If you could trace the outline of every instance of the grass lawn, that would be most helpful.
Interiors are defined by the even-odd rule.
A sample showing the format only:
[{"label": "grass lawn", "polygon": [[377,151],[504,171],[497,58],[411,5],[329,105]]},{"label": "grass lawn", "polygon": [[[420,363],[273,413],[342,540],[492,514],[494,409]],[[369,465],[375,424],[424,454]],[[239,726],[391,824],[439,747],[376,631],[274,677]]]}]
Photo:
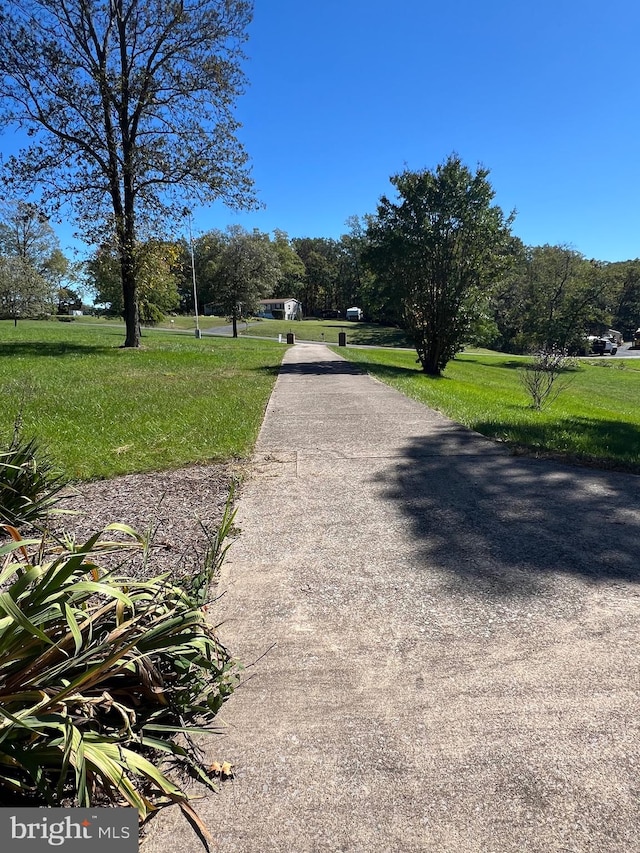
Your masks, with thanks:
[{"label": "grass lawn", "polygon": [[[177,315],[173,317],[166,317],[157,327],[158,329],[181,330],[195,331],[195,316]],[[201,330],[207,330],[216,327],[229,325],[229,317],[199,315],[198,325]]]},{"label": "grass lawn", "polygon": [[[163,329],[178,331],[195,331],[195,317],[186,315],[177,315],[172,317],[168,316],[156,327],[159,331]],[[72,325],[81,325],[85,324],[103,326],[121,326],[124,331],[125,326],[124,322],[121,318],[115,317],[94,317],[90,315],[83,315],[85,316],[74,318]],[[199,328],[205,330],[220,326],[228,325],[229,321],[227,317],[201,315],[199,318]]]},{"label": "grass lawn", "polygon": [[244,323],[239,324],[239,332],[244,336],[260,336],[277,338],[280,334],[285,337],[288,332],[294,332],[296,339],[308,341],[321,341],[337,344],[339,331],[347,334],[347,344],[375,346],[406,347],[410,345],[403,331],[397,328],[362,322],[352,322],[344,320],[313,320],[289,321],[258,319],[252,320],[247,330]]},{"label": "grass lawn", "polygon": [[[37,437],[56,465],[69,478],[78,480],[177,467],[193,462],[246,457],[251,452],[284,350],[279,344],[243,336],[239,339],[190,336],[155,330],[145,332],[142,350],[121,350],[124,327],[99,324],[44,322],[0,323],[0,389],[4,405],[0,411],[0,439],[9,441],[17,414],[22,413],[25,435]],[[517,376],[523,358],[479,352],[462,354],[448,365],[442,378],[426,377],[417,367],[413,351],[341,348],[340,352],[392,386],[480,432],[515,445],[640,472],[640,360],[585,359],[569,374],[571,382],[558,399],[541,412],[533,411]],[[331,321],[304,321],[300,323],[281,323],[280,327],[341,330],[352,326],[366,334],[367,324],[350,324]]]},{"label": "grass lawn", "polygon": [[570,382],[558,399],[539,413],[530,408],[530,401],[517,376],[524,359],[512,356],[480,353],[463,353],[448,364],[441,378],[428,377],[420,370],[414,353],[386,350],[363,350],[346,348],[339,351],[378,378],[406,394],[487,436],[540,452],[551,452],[585,462],[597,463],[640,473],[640,360],[585,359],[566,375]]},{"label": "grass lawn", "polygon": [[11,435],[15,417],[22,411],[25,437],[36,436],[55,464],[67,477],[76,480],[108,477],[119,474],[179,467],[188,463],[247,456],[252,450],[283,353],[283,347],[267,341],[205,337],[200,339],[153,330],[144,333],[142,350],[121,349],[123,329],[96,324],[20,321],[15,329],[11,321],[0,321],[0,387],[3,403],[0,413],[0,435],[5,443]]},{"label": "grass lawn", "polygon": [[[314,341],[338,344],[338,332],[346,332],[347,342],[356,345],[407,347],[411,346],[403,331],[397,328],[368,323],[336,320],[314,320],[292,321],[266,320],[258,318],[252,318],[248,325],[244,320],[238,321],[238,331],[240,335],[249,337],[284,338],[288,332],[293,332],[298,340]],[[168,317],[154,329],[156,330],[195,331],[195,318],[191,316]],[[75,319],[71,325],[86,324],[124,328],[124,322],[119,318],[111,318],[84,316]],[[205,331],[212,328],[230,325],[229,317],[200,315],[199,320],[199,328]]]}]

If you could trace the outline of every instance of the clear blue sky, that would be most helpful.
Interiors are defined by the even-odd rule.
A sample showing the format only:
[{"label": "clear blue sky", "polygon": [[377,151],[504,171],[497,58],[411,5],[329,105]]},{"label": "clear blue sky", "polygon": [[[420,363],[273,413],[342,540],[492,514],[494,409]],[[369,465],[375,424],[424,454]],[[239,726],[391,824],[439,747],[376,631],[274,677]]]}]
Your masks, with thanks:
[{"label": "clear blue sky", "polygon": [[497,200],[506,212],[517,209],[514,231],[526,244],[565,243],[590,257],[609,261],[640,257],[640,6],[633,0],[538,0],[526,3],[509,0],[453,0],[438,3],[419,0],[325,0],[311,4],[293,0],[257,0],[247,50],[248,89],[237,105],[241,139],[252,159],[253,173],[263,210],[239,215],[220,204],[195,213],[195,231],[236,223],[269,231],[279,227],[293,236],[340,236],[350,215],[374,212],[379,195],[390,191],[389,176],[406,168],[433,168],[455,150],[471,168],[481,163],[489,169]]},{"label": "clear blue sky", "polygon": [[589,257],[612,261],[640,257],[640,5],[634,0],[541,0],[523,3],[512,0],[450,0],[444,3],[421,0],[328,0],[307,4],[294,0],[257,0],[247,48],[250,86],[238,105],[242,139],[252,158],[255,181],[266,210],[237,216],[221,207],[197,218],[200,229],[234,222],[268,231],[279,226],[293,236],[340,236],[348,215],[374,212],[379,195],[390,191],[389,176],[406,168],[432,168],[454,150],[473,168],[479,162],[490,169],[497,202],[507,211],[517,208],[514,232],[528,244],[567,243]]}]

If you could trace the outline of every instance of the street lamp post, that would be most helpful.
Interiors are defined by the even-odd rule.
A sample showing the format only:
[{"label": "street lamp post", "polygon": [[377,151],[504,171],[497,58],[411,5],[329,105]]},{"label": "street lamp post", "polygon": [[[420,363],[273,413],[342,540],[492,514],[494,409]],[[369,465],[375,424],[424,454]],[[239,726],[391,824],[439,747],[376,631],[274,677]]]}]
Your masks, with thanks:
[{"label": "street lamp post", "polygon": [[190,249],[193,287],[195,318],[195,337],[199,339],[203,336],[202,335],[199,325],[199,323],[196,277],[195,268],[195,263],[193,242],[191,220],[191,212],[185,208],[184,212],[188,219]]}]

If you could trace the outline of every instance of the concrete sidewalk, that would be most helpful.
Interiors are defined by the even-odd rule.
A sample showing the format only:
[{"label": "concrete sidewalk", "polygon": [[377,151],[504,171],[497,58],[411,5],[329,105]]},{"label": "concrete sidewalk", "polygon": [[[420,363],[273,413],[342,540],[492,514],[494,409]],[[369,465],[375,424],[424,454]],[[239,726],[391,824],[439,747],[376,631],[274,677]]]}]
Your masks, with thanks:
[{"label": "concrete sidewalk", "polygon": [[[288,350],[260,434],[252,475],[243,489],[238,517],[242,533],[232,548],[223,579],[222,638],[249,669],[250,680],[229,700],[221,715],[229,726],[224,737],[210,739],[210,757],[235,763],[236,779],[196,804],[223,853],[379,853],[482,853],[639,851],[640,681],[638,676],[640,593],[640,478],[511,456],[503,447],[465,429],[356,370],[322,345],[297,345]],[[191,853],[203,849],[177,809],[168,809],[151,825],[144,851]]]}]

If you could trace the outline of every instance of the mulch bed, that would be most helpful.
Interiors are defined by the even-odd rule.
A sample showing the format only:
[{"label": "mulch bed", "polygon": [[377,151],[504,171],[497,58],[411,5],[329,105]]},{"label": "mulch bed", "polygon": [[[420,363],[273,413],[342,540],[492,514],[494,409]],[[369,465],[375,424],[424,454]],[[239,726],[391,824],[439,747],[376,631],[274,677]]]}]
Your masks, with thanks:
[{"label": "mulch bed", "polygon": [[[128,576],[147,577],[170,572],[174,578],[190,575],[199,568],[208,543],[207,533],[215,533],[222,518],[232,485],[238,482],[241,473],[238,463],[195,465],[176,470],[123,476],[107,480],[82,483],[66,489],[57,508],[72,512],[52,515],[50,525],[56,533],[64,532],[75,537],[77,542],[82,542],[112,522],[128,525],[141,534],[151,534],[152,544],[146,564],[138,556],[125,566]],[[110,532],[103,537],[112,540],[122,537]]]}]

